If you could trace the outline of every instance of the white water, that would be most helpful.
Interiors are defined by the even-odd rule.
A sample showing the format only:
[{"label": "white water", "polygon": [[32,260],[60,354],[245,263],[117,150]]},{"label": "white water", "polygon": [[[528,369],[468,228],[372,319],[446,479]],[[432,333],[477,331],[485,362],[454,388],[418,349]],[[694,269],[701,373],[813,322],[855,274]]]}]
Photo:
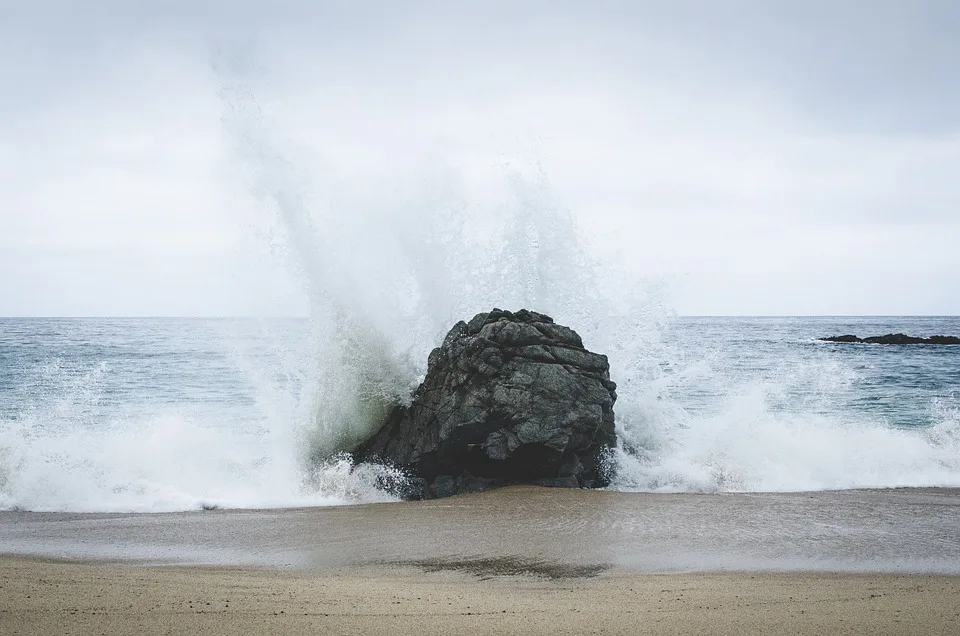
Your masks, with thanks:
[{"label": "white water", "polygon": [[[955,487],[960,485],[960,418],[956,410],[939,410],[932,414],[935,422],[931,427],[903,429],[850,413],[782,413],[772,408],[764,386],[743,387],[738,394],[729,398],[717,415],[693,417],[680,413],[644,413],[639,419],[650,421],[649,428],[625,423],[620,436],[635,452],[617,451],[617,476],[612,486],[613,490],[674,492],[683,491],[810,491],[836,489],[890,487]],[[630,410],[621,408],[619,412],[631,416]]]},{"label": "white water", "polygon": [[[337,240],[348,249],[335,262],[317,263],[317,255],[336,251],[307,230],[310,209],[267,185],[290,243],[295,245],[315,300],[314,319],[325,325],[324,336],[351,346],[323,370],[330,374],[317,395],[316,408],[322,438],[336,437],[346,428],[366,435],[379,420],[368,401],[403,399],[420,378],[427,353],[454,322],[495,306],[540,310],[579,330],[589,348],[609,354],[613,379],[619,382],[618,429],[624,446],[618,453],[614,488],[623,490],[770,491],[912,486],[960,486],[960,422],[956,407],[944,408],[931,403],[933,427],[908,429],[891,427],[887,421],[842,409],[837,394],[857,380],[850,367],[820,359],[796,362],[788,371],[761,380],[718,377],[709,360],[683,361],[663,337],[674,321],[655,284],[622,276],[614,263],[594,260],[579,237],[575,217],[556,200],[540,167],[503,165],[484,193],[464,192],[456,179],[414,200],[392,201],[385,208],[334,210],[312,227],[340,228],[346,214],[349,230]],[[713,414],[690,415],[668,393],[678,388],[675,377],[664,376],[665,367],[674,375],[707,376],[728,396]],[[789,412],[776,407],[784,393],[806,382],[807,412]],[[247,141],[264,129],[264,121],[240,118],[233,123],[245,128]],[[329,281],[330,270],[352,282],[347,288]],[[260,113],[247,102],[232,111]],[[371,366],[384,375],[370,377]],[[389,319],[373,325],[374,316]]]},{"label": "white water", "polygon": [[[617,476],[612,487],[620,490],[769,491],[901,486],[960,486],[960,418],[954,404],[930,403],[932,427],[905,429],[843,407],[841,398],[857,381],[857,372],[824,356],[790,362],[771,354],[767,364],[782,371],[737,378],[719,363],[725,352],[695,356],[666,337],[676,325],[660,287],[626,275],[583,244],[573,215],[557,201],[539,167],[505,165],[479,179],[446,170],[428,177],[426,186],[379,192],[374,178],[356,195],[340,193],[334,203],[310,192],[309,178],[289,162],[249,93],[240,83],[225,86],[225,129],[246,179],[264,214],[276,219],[272,240],[284,246],[284,263],[301,278],[311,303],[309,334],[301,349],[272,356],[274,369],[227,334],[220,342],[256,397],[248,415],[131,403],[118,410],[100,410],[98,375],[55,383],[0,429],[0,507],[39,510],[108,511],[162,511],[214,506],[244,508],[335,504],[390,499],[375,487],[377,480],[396,477],[385,470],[368,466],[354,471],[334,453],[370,432],[391,404],[407,399],[424,372],[427,355],[453,323],[494,307],[539,310],[578,330],[589,348],[609,355],[612,377],[619,383]],[[710,408],[691,412],[681,394],[708,385],[719,398]],[[799,408],[781,408],[795,390],[804,395]],[[278,351],[289,344],[279,337]]]}]

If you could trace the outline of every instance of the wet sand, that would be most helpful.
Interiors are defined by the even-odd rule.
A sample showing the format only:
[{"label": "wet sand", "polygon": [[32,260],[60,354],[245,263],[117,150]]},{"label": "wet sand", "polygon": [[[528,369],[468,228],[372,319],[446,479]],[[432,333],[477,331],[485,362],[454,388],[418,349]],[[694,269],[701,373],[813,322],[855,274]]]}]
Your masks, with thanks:
[{"label": "wet sand", "polygon": [[229,565],[325,569],[442,559],[509,557],[523,560],[648,572],[737,570],[768,571],[810,570],[864,572],[916,572],[960,574],[960,489],[909,489],[790,493],[714,494],[652,494],[518,487],[433,501],[283,510],[220,510],[165,514],[83,514],[0,512],[0,553],[71,559],[110,559],[164,564]]},{"label": "wet sand", "polygon": [[639,633],[960,634],[960,491],[953,489],[913,489],[734,495],[659,495],[530,488],[513,488],[437,501],[294,510],[216,511],[149,515],[0,512],[0,576],[0,634],[241,633],[357,633],[382,634],[431,633]]}]

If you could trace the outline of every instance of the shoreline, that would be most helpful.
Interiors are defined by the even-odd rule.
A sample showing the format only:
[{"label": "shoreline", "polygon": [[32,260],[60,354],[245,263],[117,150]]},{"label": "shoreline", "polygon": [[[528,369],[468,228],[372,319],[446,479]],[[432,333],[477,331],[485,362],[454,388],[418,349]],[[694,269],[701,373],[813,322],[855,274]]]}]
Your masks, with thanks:
[{"label": "shoreline", "polygon": [[960,633],[960,489],[899,489],[797,493],[654,494],[515,487],[439,500],[317,508],[202,511],[154,514],[0,513],[0,633],[20,636],[46,634],[305,634],[629,634],[947,634]]},{"label": "shoreline", "polygon": [[557,567],[596,568],[637,572],[810,571],[960,574],[960,489],[891,489],[785,493],[651,494],[519,486],[437,500],[307,508],[247,510],[236,509],[163,513],[58,513],[0,512],[0,554],[167,565],[200,565],[332,570],[386,564],[410,564],[505,558]]},{"label": "shoreline", "polygon": [[242,567],[177,566],[156,567],[85,561],[71,563],[0,555],[0,633],[22,636],[53,633],[88,634],[301,634],[305,633],[370,634],[606,634],[757,633],[780,634],[947,634],[960,632],[960,576],[921,574],[841,574],[818,572],[638,573],[618,571],[577,578],[521,575],[490,576],[407,567],[371,566],[333,570],[282,570]]},{"label": "shoreline", "polygon": [[454,502],[470,498],[505,492],[563,492],[589,493],[593,496],[630,497],[730,497],[807,495],[811,496],[848,493],[903,493],[960,495],[960,485],[939,486],[933,485],[912,486],[908,485],[846,488],[829,488],[814,490],[747,490],[685,491],[618,490],[611,488],[579,488],[530,484],[509,484],[491,489],[436,498],[406,500],[402,499],[336,503],[332,504],[240,507],[213,505],[181,509],[147,510],[37,510],[18,507],[0,508],[0,514],[56,515],[82,517],[155,516],[189,514],[244,512],[303,511],[343,508],[426,504],[442,502]]}]

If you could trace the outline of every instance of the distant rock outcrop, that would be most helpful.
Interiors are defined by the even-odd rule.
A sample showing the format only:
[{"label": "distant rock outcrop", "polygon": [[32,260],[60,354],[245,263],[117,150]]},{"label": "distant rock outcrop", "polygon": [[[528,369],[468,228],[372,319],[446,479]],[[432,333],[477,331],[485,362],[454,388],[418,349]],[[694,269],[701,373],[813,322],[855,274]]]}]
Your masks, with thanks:
[{"label": "distant rock outcrop", "polygon": [[935,335],[928,337],[920,337],[910,336],[900,333],[895,334],[888,334],[880,336],[873,336],[865,338],[860,338],[854,335],[844,335],[820,338],[821,341],[843,343],[895,344],[895,345],[914,344],[955,345],[960,345],[960,337],[952,336]]},{"label": "distant rock outcrop", "polygon": [[602,487],[609,482],[603,459],[616,443],[613,406],[617,396],[606,356],[586,351],[579,335],[545,315],[525,310],[512,312],[495,309],[453,326],[441,346],[430,353],[426,378],[414,394],[410,407],[396,407],[380,430],[353,451],[356,461],[385,463],[405,470],[410,476],[409,498],[431,498],[519,483],[574,487]]}]

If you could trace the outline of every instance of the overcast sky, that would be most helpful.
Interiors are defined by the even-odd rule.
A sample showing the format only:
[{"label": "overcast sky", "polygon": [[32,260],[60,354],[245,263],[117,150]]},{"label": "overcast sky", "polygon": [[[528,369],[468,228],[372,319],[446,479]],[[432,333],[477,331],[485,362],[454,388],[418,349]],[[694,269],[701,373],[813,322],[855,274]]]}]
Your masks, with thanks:
[{"label": "overcast sky", "polygon": [[0,315],[295,315],[308,306],[279,249],[238,162],[222,90],[237,59],[311,206],[336,209],[344,221],[375,192],[407,192],[397,216],[436,194],[438,173],[472,185],[473,206],[484,206],[483,177],[506,160],[541,165],[555,199],[574,215],[591,249],[620,260],[638,278],[666,282],[672,307],[680,314],[960,314],[960,2],[945,0],[566,2],[293,2],[68,2],[0,0]]}]

